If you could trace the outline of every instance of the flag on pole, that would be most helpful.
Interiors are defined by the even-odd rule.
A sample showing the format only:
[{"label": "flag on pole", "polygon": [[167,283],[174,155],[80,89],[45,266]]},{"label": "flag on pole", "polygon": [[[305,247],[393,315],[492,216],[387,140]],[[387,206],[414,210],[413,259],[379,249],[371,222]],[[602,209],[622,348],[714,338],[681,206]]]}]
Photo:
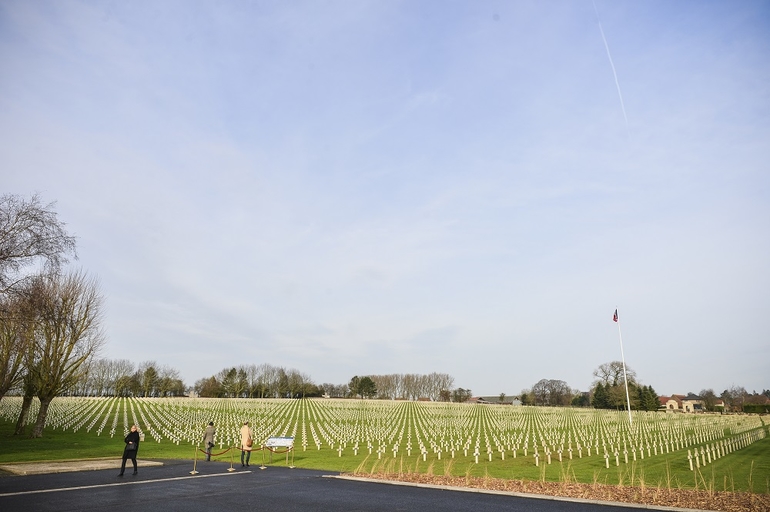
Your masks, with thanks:
[{"label": "flag on pole", "polygon": [[618,313],[617,309],[616,309],[613,316],[613,320],[614,322],[618,322]]}]

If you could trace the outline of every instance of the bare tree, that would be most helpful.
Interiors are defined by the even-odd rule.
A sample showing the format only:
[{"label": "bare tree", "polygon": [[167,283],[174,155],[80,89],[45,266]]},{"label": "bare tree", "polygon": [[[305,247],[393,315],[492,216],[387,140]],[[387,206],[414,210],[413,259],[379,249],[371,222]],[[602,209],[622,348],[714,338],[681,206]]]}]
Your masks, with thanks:
[{"label": "bare tree", "polygon": [[723,391],[720,397],[725,403],[726,408],[733,411],[742,411],[743,406],[745,399],[748,395],[747,391],[741,386],[734,385]]},{"label": "bare tree", "polygon": [[564,381],[552,379],[540,379],[532,388],[528,393],[532,401],[535,405],[548,406],[564,406],[569,405],[572,399],[572,391]]},{"label": "bare tree", "polygon": [[159,380],[157,369],[158,365],[156,361],[147,361],[140,363],[136,376],[140,386],[142,396],[147,397],[155,396],[157,392],[158,378]]},{"label": "bare tree", "polygon": [[397,399],[407,398],[406,381],[404,374],[393,374],[392,377],[391,388],[392,398]]},{"label": "bare tree", "polygon": [[59,220],[53,208],[55,203],[43,205],[38,195],[34,195],[28,200],[16,195],[0,195],[0,293],[6,293],[24,279],[23,269],[31,267],[41,267],[47,271],[58,270],[70,254],[76,258],[76,239],[65,231],[65,224]]},{"label": "bare tree", "polygon": [[[14,435],[22,435],[26,432],[26,427],[30,418],[30,408],[35,396],[36,387],[34,373],[27,369],[24,375],[22,382],[23,399],[19,414],[15,428]],[[34,350],[28,347],[25,353],[25,368],[30,368],[33,357]],[[35,345],[30,344],[30,347]]]},{"label": "bare tree", "polygon": [[45,276],[38,275],[26,281],[22,287],[16,287],[15,293],[19,293],[19,288],[23,291],[19,294],[23,298],[24,310],[23,317],[25,323],[22,362],[23,367],[22,376],[22,383],[23,399],[15,429],[14,435],[21,435],[25,433],[27,424],[29,420],[29,412],[37,390],[37,383],[35,370],[39,357],[39,349],[41,334],[39,325],[47,292]]},{"label": "bare tree", "polygon": [[160,368],[158,386],[158,394],[163,397],[170,396],[179,396],[183,394],[184,388],[179,372],[175,369],[167,365],[165,365]]},{"label": "bare tree", "polygon": [[231,398],[237,396],[236,388],[238,387],[238,370],[234,367],[222,369],[215,377],[220,384],[225,397],[229,397]]},{"label": "bare tree", "polygon": [[462,403],[468,401],[472,396],[472,392],[470,389],[458,388],[453,390],[451,394],[453,402]]},{"label": "bare tree", "polygon": [[434,401],[446,400],[454,383],[454,378],[448,374],[434,372],[427,375],[413,374],[401,374],[373,375],[369,376],[376,385],[378,397],[394,399],[401,398],[416,399],[424,397],[429,398]]},{"label": "bare tree", "polygon": [[134,363],[127,359],[122,359],[113,361],[112,370],[112,378],[113,392],[115,396],[128,396],[130,393],[132,376],[135,370]]},{"label": "bare tree", "polygon": [[704,407],[705,407],[707,411],[714,411],[717,399],[718,398],[712,388],[702,389],[699,394],[704,403]]},{"label": "bare tree", "polygon": [[87,381],[84,385],[85,394],[96,396],[117,396],[126,395],[125,391],[128,387],[128,382],[135,371],[134,364],[127,360],[94,359],[88,367]]},{"label": "bare tree", "polygon": [[12,294],[0,295],[0,400],[11,389],[19,385],[24,377],[25,348],[29,342],[33,331],[34,317],[31,313],[27,294]]},{"label": "bare tree", "polygon": [[7,194],[0,197],[0,300],[5,308],[15,301],[21,300],[22,311],[16,310],[11,317],[8,310],[3,311],[3,335],[0,366],[3,370],[1,381],[15,386],[21,381],[24,397],[16,429],[16,434],[24,432],[27,421],[27,415],[36,391],[36,375],[31,371],[37,360],[37,342],[40,335],[37,329],[39,300],[44,280],[40,273],[55,275],[67,260],[68,254],[76,259],[75,238],[67,233],[53,208],[54,203],[43,205],[38,195],[34,195],[28,200],[19,196]]},{"label": "bare tree", "polygon": [[233,384],[233,397],[241,397],[245,395],[248,389],[248,383],[247,374],[244,366],[239,366],[236,373],[236,378]]},{"label": "bare tree", "polygon": [[213,377],[199,379],[195,384],[193,388],[201,397],[221,397],[224,393],[219,382],[217,381],[216,377],[212,376]]},{"label": "bare tree", "polygon": [[534,405],[543,406],[548,405],[548,379],[542,379],[532,386],[531,392],[532,400]]},{"label": "bare tree", "polygon": [[318,386],[322,393],[329,397],[334,398],[341,398],[345,397],[348,388],[346,384],[340,384],[324,383]]},{"label": "bare tree", "polygon": [[566,406],[570,405],[572,398],[572,391],[565,381],[559,380],[551,380],[549,383],[549,391],[550,405],[557,406]]},{"label": "bare tree", "polygon": [[37,326],[39,334],[36,338],[37,342],[34,365],[30,368],[40,406],[32,437],[41,437],[49,406],[55,397],[71,389],[83,376],[88,362],[93,358],[104,343],[104,335],[100,325],[103,300],[96,281],[81,272],[75,272],[66,275],[43,278],[44,293]]},{"label": "bare tree", "polygon": [[450,390],[454,384],[454,377],[448,374],[442,373],[431,373],[432,377],[434,380],[433,390],[431,396],[432,399],[436,401],[443,400],[443,397],[448,396]]},{"label": "bare tree", "polygon": [[297,398],[304,397],[313,385],[312,380],[310,376],[295,369],[289,369],[287,373],[289,392],[292,398]]},{"label": "bare tree", "polygon": [[111,394],[111,370],[112,362],[106,359],[97,359],[92,361],[88,368],[87,379],[85,386],[85,390],[86,394],[96,396],[105,396]]},{"label": "bare tree", "polygon": [[393,399],[397,397],[396,383],[397,379],[396,375],[391,374],[389,375],[371,375],[370,377],[373,381],[378,391],[379,396],[384,398]]},{"label": "bare tree", "polygon": [[280,374],[282,369],[267,363],[264,363],[258,366],[259,373],[260,375],[258,379],[260,391],[260,398],[277,396],[279,389]]},{"label": "bare tree", "polygon": [[251,364],[247,366],[246,365],[245,370],[247,378],[248,396],[250,398],[254,398],[258,392],[259,386],[259,370],[255,364]]},{"label": "bare tree", "polygon": [[[624,385],[623,365],[623,361],[611,361],[613,362],[604,363],[594,370],[593,375],[597,379],[594,384],[600,382],[605,385],[609,384],[611,386]],[[625,367],[627,380],[629,384],[636,384],[636,372],[627,365]]]}]

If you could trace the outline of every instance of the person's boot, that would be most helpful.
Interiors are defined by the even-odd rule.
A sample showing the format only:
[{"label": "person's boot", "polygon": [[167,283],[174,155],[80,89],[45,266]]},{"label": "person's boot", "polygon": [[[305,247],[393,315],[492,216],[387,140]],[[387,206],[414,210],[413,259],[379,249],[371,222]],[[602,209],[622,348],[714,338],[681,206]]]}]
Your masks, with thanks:
[{"label": "person's boot", "polygon": [[138,471],[136,470],[134,470],[133,475],[137,475],[138,473]]}]

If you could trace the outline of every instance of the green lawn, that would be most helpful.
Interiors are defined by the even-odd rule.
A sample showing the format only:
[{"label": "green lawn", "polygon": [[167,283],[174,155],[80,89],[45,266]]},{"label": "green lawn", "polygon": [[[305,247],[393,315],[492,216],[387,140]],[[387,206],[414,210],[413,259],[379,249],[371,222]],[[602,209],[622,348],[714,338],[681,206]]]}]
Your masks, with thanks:
[{"label": "green lawn", "polygon": [[[147,436],[140,448],[140,459],[193,459],[207,419],[213,418],[218,429],[217,460],[239,463],[240,451],[227,448],[237,443],[237,431],[244,418],[253,422],[257,440],[274,435],[295,437],[295,451],[288,462],[298,467],[339,472],[378,473],[426,473],[536,480],[670,488],[689,488],[770,493],[770,437],[764,437],[767,427],[760,417],[684,416],[649,413],[637,415],[635,434],[623,430],[624,417],[613,412],[587,410],[429,404],[366,401],[240,400],[131,400],[62,398],[54,412],[58,417],[39,439],[13,435],[13,401],[3,399],[3,414],[0,418],[0,463],[115,457],[122,455],[124,424],[132,416]],[[756,440],[693,471],[689,469],[687,450],[753,432]],[[640,445],[670,436],[689,440],[680,446],[625,463],[621,453],[617,467],[610,447],[631,444],[636,435]],[[605,459],[593,449],[589,457],[585,446],[599,446],[602,451],[604,442],[610,450],[610,468],[605,468]],[[269,452],[256,450],[252,455],[253,466],[269,460]],[[270,465],[287,465],[285,454],[275,454]],[[540,446],[539,466],[534,465],[533,446]],[[563,446],[562,463],[557,460],[556,446]],[[548,465],[543,446],[553,450]],[[477,443],[480,453],[477,464],[472,452]],[[569,460],[566,446],[573,446],[573,460]],[[487,457],[486,446],[493,450],[492,462]],[[578,455],[577,444],[583,442],[582,458]],[[531,436],[526,457],[523,447]],[[424,457],[417,444],[424,443]],[[465,456],[463,442],[470,448]],[[443,446],[440,460],[437,447]],[[505,451],[504,461],[498,447]]]}]

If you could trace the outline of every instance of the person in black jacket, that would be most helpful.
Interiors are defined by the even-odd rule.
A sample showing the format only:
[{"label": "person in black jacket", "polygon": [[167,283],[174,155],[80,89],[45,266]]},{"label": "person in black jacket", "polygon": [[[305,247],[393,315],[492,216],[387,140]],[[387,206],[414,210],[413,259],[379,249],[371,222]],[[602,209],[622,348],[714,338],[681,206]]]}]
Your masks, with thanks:
[{"label": "person in black jacket", "polygon": [[137,426],[132,424],[129,434],[124,439],[126,446],[123,453],[122,460],[121,470],[118,476],[123,476],[127,459],[131,459],[134,468],[133,475],[137,475],[137,466],[136,455],[137,455],[140,438]]}]

